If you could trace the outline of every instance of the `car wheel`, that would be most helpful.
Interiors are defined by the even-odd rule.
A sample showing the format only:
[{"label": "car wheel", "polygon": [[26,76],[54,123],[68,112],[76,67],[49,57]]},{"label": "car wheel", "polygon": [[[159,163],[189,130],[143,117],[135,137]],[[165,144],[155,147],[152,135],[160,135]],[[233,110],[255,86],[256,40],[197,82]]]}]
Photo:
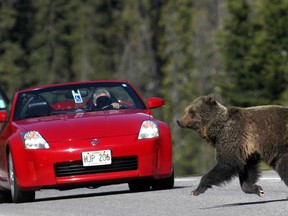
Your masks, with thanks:
[{"label": "car wheel", "polygon": [[155,179],[152,183],[152,189],[155,190],[159,190],[172,189],[174,186],[174,171],[173,169],[172,175],[170,177],[162,179],[156,180]]},{"label": "car wheel", "polygon": [[27,202],[31,202],[35,200],[35,191],[22,191],[20,190],[18,185],[17,178],[14,171],[13,161],[11,152],[10,152],[8,157],[9,175],[10,184],[11,190],[12,201],[15,203]]},{"label": "car wheel", "polygon": [[139,192],[148,191],[150,189],[151,185],[151,181],[146,179],[141,179],[137,180],[133,180],[130,182],[128,184],[130,191],[135,192]]}]

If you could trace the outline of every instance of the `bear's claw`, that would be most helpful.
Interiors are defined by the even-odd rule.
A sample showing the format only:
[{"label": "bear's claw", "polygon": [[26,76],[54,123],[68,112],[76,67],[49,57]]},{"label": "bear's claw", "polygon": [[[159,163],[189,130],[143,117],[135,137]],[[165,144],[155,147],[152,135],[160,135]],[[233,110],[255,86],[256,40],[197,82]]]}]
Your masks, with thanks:
[{"label": "bear's claw", "polygon": [[264,190],[263,189],[259,189],[257,193],[257,195],[261,197],[262,199],[264,196]]},{"label": "bear's claw", "polygon": [[253,187],[256,192],[257,195],[262,198],[264,197],[264,191],[260,185],[254,184]]}]

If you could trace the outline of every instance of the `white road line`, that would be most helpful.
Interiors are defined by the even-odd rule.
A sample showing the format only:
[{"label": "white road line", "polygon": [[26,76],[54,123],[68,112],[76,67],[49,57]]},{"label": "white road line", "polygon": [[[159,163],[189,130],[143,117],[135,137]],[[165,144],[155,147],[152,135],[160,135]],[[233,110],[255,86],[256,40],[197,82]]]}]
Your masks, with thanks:
[{"label": "white road line", "polygon": [[179,182],[183,182],[192,181],[198,180],[200,179],[192,178],[175,178],[175,181]]},{"label": "white road line", "polygon": [[279,177],[262,177],[264,178],[260,178],[260,180],[281,180],[281,178]]},{"label": "white road line", "polygon": [[[189,178],[185,177],[187,178],[175,178],[175,181],[178,182],[184,182],[193,181],[197,181],[200,179],[198,178]],[[281,180],[280,177],[262,177],[260,178],[258,179],[260,180]]]}]

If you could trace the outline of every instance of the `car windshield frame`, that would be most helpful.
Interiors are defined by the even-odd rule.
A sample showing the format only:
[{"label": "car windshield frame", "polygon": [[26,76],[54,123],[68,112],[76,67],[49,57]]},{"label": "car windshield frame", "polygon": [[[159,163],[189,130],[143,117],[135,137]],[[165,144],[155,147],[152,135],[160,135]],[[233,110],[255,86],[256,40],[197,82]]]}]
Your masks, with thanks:
[{"label": "car windshield frame", "polygon": [[[16,121],[31,118],[54,115],[63,114],[84,112],[99,111],[99,110],[91,108],[92,99],[93,95],[97,89],[104,89],[109,92],[111,101],[121,104],[120,109],[147,109],[142,99],[135,90],[129,83],[121,82],[88,82],[86,83],[76,83],[50,86],[19,92],[13,116],[13,121]],[[113,109],[113,107],[108,107],[108,109]]]}]

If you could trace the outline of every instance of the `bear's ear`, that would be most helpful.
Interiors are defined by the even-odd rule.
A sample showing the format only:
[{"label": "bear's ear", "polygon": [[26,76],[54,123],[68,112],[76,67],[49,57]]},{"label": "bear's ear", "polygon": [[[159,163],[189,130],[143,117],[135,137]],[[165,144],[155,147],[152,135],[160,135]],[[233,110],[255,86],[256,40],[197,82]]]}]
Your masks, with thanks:
[{"label": "bear's ear", "polygon": [[205,103],[212,105],[215,105],[216,103],[215,96],[213,94],[209,94],[209,95],[205,97]]}]

